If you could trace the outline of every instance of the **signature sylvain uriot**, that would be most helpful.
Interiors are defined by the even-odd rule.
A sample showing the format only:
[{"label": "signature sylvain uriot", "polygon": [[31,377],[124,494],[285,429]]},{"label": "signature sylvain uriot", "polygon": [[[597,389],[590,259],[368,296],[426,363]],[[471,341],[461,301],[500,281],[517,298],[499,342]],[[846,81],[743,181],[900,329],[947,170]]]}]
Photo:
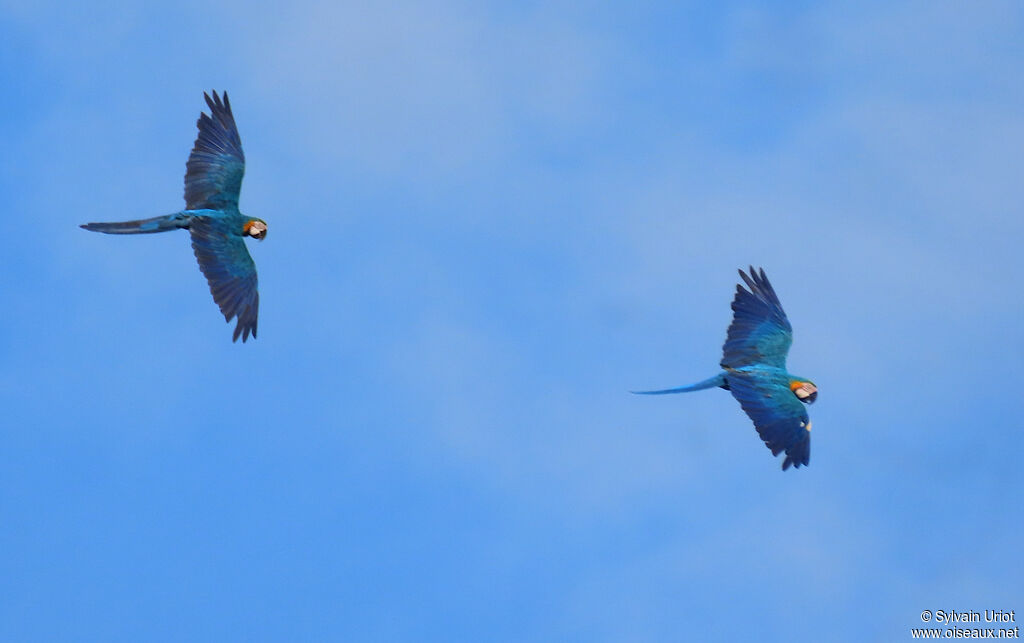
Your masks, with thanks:
[{"label": "signature sylvain uriot", "polygon": [[978,622],[1001,623],[1008,623],[1015,622],[1015,610],[1003,611],[1005,610],[985,610],[982,612],[971,610],[964,611],[948,610],[938,610],[934,612],[934,622],[939,623],[973,623]]}]

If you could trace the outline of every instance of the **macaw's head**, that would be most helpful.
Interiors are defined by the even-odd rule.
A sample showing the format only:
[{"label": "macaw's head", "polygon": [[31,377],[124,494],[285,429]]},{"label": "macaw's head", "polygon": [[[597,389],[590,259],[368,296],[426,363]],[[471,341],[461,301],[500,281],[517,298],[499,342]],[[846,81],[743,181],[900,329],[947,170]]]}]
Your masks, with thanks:
[{"label": "macaw's head", "polygon": [[243,233],[258,240],[263,240],[267,233],[267,224],[261,219],[255,218],[247,221],[243,227]]},{"label": "macaw's head", "polygon": [[800,401],[806,404],[811,404],[816,400],[817,394],[817,388],[813,382],[793,379],[790,383],[790,389]]}]

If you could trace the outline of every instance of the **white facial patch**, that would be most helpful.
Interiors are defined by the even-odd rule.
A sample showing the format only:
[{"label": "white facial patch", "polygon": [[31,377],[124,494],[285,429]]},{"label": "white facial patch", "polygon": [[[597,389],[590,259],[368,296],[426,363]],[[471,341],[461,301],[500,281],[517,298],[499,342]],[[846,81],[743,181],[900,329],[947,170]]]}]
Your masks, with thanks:
[{"label": "white facial patch", "polygon": [[817,388],[813,384],[805,383],[795,389],[794,388],[794,392],[799,399],[802,400],[806,399],[812,396],[817,393]]}]

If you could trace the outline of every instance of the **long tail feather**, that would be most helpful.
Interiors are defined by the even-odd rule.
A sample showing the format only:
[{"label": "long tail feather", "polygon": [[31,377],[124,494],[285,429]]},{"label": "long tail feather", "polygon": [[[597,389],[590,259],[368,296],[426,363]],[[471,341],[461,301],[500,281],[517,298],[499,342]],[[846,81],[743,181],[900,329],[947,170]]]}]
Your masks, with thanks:
[{"label": "long tail feather", "polygon": [[691,385],[675,388],[661,390],[645,391],[632,391],[630,393],[646,395],[658,395],[682,393],[695,391],[719,387],[727,389],[727,384],[723,373],[720,373],[713,377]]},{"label": "long tail feather", "polygon": [[191,217],[183,212],[174,214],[138,220],[119,222],[103,222],[82,224],[80,227],[87,230],[110,234],[140,234],[164,232],[189,227]]}]

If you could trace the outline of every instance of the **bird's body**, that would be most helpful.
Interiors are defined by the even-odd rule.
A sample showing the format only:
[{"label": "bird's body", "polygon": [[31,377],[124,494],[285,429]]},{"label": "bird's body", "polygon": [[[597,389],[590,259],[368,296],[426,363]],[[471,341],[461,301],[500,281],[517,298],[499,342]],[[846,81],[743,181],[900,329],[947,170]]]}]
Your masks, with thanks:
[{"label": "bird's body", "polygon": [[792,328],[770,283],[762,269],[758,274],[751,266],[750,277],[739,271],[749,291],[739,284],[732,305],[734,315],[723,349],[720,373],[696,384],[670,389],[637,392],[649,395],[683,393],[718,387],[729,390],[754,423],[759,435],[775,456],[785,450],[784,471],[792,465],[798,468],[809,463],[811,423],[804,405],[815,402],[818,388],[809,380],[789,373],[784,365],[792,340]]},{"label": "bird's body", "polygon": [[227,321],[238,318],[232,339],[256,337],[259,301],[256,268],[243,240],[247,236],[262,240],[266,236],[267,226],[261,219],[245,216],[239,211],[238,202],[245,161],[227,94],[222,99],[213,91],[213,97],[204,94],[212,115],[201,114],[197,124],[199,133],[187,163],[185,182],[186,209],[169,215],[131,221],[83,224],[83,229],[110,234],[143,234],[185,229],[190,231],[193,249],[201,270],[208,281],[211,292]]}]

